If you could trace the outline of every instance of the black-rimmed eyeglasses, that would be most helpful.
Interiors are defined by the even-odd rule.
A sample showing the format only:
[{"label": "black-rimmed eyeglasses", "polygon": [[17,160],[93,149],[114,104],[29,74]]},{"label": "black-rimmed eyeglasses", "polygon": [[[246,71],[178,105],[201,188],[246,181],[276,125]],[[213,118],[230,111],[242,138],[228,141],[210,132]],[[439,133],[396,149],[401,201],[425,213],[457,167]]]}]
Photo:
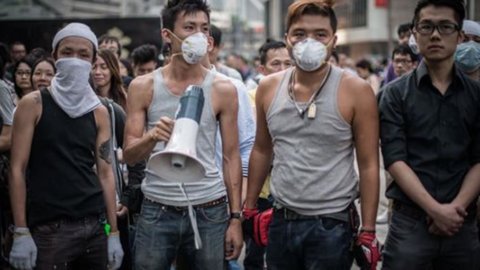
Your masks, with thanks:
[{"label": "black-rimmed eyeglasses", "polygon": [[459,26],[458,25],[454,23],[450,23],[446,22],[446,23],[435,24],[431,23],[419,23],[415,25],[415,31],[423,35],[430,35],[434,32],[435,28],[440,34],[445,35],[449,35],[459,30]]}]

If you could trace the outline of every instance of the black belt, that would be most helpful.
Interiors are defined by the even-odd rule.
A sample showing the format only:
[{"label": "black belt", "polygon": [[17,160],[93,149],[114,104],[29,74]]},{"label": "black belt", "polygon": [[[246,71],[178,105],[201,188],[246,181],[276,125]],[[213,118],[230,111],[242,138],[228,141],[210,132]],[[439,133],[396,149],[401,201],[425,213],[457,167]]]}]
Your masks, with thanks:
[{"label": "black belt", "polygon": [[[224,196],[220,198],[215,200],[204,203],[203,204],[193,205],[193,208],[198,209],[202,208],[203,209],[214,207],[226,202],[226,196]],[[147,198],[144,199],[147,201],[153,203],[167,210],[175,211],[179,212],[188,211],[188,206],[175,206],[163,204],[159,202],[157,202]]]},{"label": "black belt", "polygon": [[303,215],[284,207],[278,208],[274,207],[274,211],[279,214],[286,220],[317,220],[327,218],[334,219],[346,222],[349,222],[350,218],[350,214],[348,210],[350,209],[350,205],[348,208],[342,211],[334,213],[318,215]]},{"label": "black belt", "polygon": [[403,203],[397,200],[393,200],[393,210],[397,211],[400,213],[412,218],[417,219],[423,218],[426,217],[426,212],[419,208],[418,207]]}]

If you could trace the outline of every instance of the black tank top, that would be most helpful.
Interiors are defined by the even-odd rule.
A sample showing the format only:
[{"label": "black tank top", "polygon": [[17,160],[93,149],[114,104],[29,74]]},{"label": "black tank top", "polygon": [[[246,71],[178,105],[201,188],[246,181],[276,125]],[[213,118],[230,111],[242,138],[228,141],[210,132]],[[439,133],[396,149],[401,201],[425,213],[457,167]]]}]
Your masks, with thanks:
[{"label": "black tank top", "polygon": [[94,168],[95,162],[95,150],[97,131],[95,119],[93,111],[75,119],[71,118],[56,104],[48,90],[41,90],[43,112],[34,130],[27,172],[27,184],[28,220],[29,226],[40,224],[62,218],[70,218],[74,219],[99,214],[105,211],[102,189]]}]

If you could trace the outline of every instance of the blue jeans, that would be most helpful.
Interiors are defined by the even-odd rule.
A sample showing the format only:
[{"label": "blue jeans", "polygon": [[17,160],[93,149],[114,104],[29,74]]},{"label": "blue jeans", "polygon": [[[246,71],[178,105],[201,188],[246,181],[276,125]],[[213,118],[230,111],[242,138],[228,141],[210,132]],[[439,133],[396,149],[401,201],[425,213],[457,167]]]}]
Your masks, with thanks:
[{"label": "blue jeans", "polygon": [[412,270],[437,270],[441,269],[448,270],[454,269],[471,270],[479,270],[480,247],[478,237],[478,229],[474,218],[465,221],[459,232],[451,237],[443,237],[434,235],[428,232],[428,226],[425,215],[423,218],[414,218],[398,211],[394,210],[383,252],[383,265],[382,269],[389,270],[405,269]]},{"label": "blue jeans", "polygon": [[267,252],[267,263],[268,269],[275,270],[305,269],[312,270],[350,270],[353,262],[353,256],[351,250],[351,246],[353,239],[352,229],[349,223],[335,219],[326,217],[307,219],[285,219],[282,210],[275,210],[272,222],[269,229]]},{"label": "blue jeans", "polygon": [[227,209],[227,204],[223,203],[209,208],[198,208],[195,210],[199,231],[203,246],[200,250],[195,250],[194,236],[187,210],[175,210],[144,199],[140,216],[138,220],[134,245],[134,262],[136,270],[169,270],[171,265],[178,253],[187,259],[190,269],[221,270],[225,269],[226,265],[224,247],[225,235],[229,219]]},{"label": "blue jeans", "polygon": [[38,250],[36,265],[37,270],[51,269],[66,270],[86,269],[99,270],[105,270],[107,267],[107,238],[104,232],[104,228],[99,217],[94,216],[76,220],[58,220],[35,226],[32,229],[32,235]]}]

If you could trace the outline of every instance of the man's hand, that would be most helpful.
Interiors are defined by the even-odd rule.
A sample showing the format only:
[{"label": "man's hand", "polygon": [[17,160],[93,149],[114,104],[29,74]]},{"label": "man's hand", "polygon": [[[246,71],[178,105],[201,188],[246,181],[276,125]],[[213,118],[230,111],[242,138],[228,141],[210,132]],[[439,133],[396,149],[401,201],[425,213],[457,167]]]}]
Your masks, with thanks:
[{"label": "man's hand", "polygon": [[24,227],[16,227],[14,231],[14,239],[12,249],[10,253],[9,260],[10,264],[16,269],[23,270],[30,270],[34,268],[36,264],[37,254],[37,248],[35,244],[28,228]]},{"label": "man's hand", "polygon": [[356,245],[355,250],[355,259],[357,260],[357,264],[362,268],[360,269],[376,270],[378,261],[381,261],[380,245],[378,241],[374,232],[361,231],[357,238],[355,245]]},{"label": "man's hand", "polygon": [[123,205],[120,203],[117,204],[117,209],[116,213],[117,217],[122,217],[128,213],[128,208]]},{"label": "man's hand", "polygon": [[441,204],[440,206],[433,210],[430,216],[433,222],[430,226],[429,231],[433,233],[441,235],[452,236],[457,233],[463,224],[465,218],[468,214],[466,210],[461,206],[453,204]]},{"label": "man's hand", "polygon": [[238,258],[240,254],[243,244],[243,237],[241,225],[241,221],[238,219],[231,219],[229,225],[227,229],[225,240],[225,256],[226,260],[232,260]]},{"label": "man's hand", "polygon": [[160,119],[151,130],[148,131],[149,137],[150,135],[153,140],[158,141],[168,142],[170,138],[170,136],[173,130],[173,128],[175,121],[167,117],[161,117]]},{"label": "man's hand", "polygon": [[122,263],[123,258],[124,254],[120,241],[120,235],[118,231],[114,232],[111,232],[109,236],[108,237],[108,259],[109,269],[119,269]]}]

